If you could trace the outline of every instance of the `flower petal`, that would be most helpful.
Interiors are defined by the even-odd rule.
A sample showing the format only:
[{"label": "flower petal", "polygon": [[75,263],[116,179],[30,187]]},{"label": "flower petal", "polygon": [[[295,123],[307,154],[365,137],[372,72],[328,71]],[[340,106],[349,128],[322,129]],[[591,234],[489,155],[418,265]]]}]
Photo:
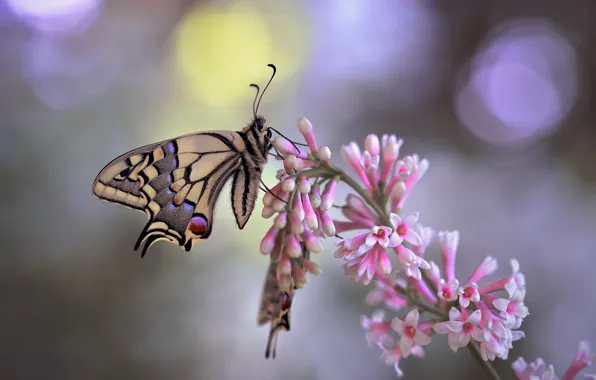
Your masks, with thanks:
[{"label": "flower petal", "polygon": [[419,312],[417,309],[413,309],[406,315],[405,319],[405,323],[409,326],[417,327],[419,318]]},{"label": "flower petal", "polygon": [[404,327],[404,323],[400,318],[394,317],[392,320],[391,325],[392,329],[397,333],[401,335],[402,334],[403,334]]},{"label": "flower petal", "polygon": [[413,345],[413,341],[411,339],[404,337],[403,336],[400,340],[399,345],[401,351],[404,357],[405,357],[409,356]]},{"label": "flower petal", "polygon": [[426,334],[419,329],[417,329],[414,339],[414,342],[418,345],[428,345],[431,341],[431,340],[430,336]]},{"label": "flower petal", "polygon": [[471,314],[470,314],[468,318],[467,317],[466,322],[468,322],[475,326],[476,326],[480,323],[482,316],[482,314],[480,310],[476,310]]}]

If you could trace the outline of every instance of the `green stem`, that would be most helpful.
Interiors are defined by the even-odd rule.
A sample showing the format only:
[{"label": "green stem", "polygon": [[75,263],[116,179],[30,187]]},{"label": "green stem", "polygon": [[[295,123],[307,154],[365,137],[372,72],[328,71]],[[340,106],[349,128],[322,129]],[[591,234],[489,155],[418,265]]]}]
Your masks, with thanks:
[{"label": "green stem", "polygon": [[490,361],[485,361],[482,356],[478,343],[472,340],[471,340],[467,347],[468,347],[474,357],[483,368],[489,377],[494,380],[502,380],[494,367]]}]

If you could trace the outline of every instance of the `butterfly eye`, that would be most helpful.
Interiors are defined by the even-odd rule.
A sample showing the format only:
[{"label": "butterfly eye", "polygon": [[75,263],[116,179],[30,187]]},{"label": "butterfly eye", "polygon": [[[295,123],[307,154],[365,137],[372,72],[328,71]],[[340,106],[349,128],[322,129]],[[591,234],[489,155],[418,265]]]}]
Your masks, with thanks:
[{"label": "butterfly eye", "polygon": [[264,125],[264,120],[261,118],[259,118],[255,120],[255,124],[259,131],[263,129]]}]

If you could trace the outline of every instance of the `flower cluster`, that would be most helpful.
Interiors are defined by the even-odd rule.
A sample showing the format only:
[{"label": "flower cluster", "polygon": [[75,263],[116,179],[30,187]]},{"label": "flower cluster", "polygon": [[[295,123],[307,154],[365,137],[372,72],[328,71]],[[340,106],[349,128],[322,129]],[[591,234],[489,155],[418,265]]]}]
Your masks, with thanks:
[{"label": "flower cluster", "polygon": [[[519,380],[559,380],[555,375],[554,367],[546,364],[542,358],[538,358],[533,362],[528,364],[521,356],[512,365],[514,372]],[[578,343],[577,350],[572,362],[561,379],[568,380],[575,378],[581,370],[590,365],[596,360],[596,353],[591,352],[589,342],[587,341],[582,341]],[[589,379],[596,380],[596,374],[587,374],[583,376]]]},{"label": "flower cluster", "polygon": [[[290,287],[292,279],[295,287],[302,287],[307,281],[307,272],[318,274],[320,270],[317,264],[307,258],[303,258],[302,241],[308,251],[317,254],[322,253],[322,246],[319,239],[336,235],[335,226],[327,211],[332,207],[335,190],[338,180],[332,176],[324,176],[325,172],[320,170],[320,165],[329,162],[331,154],[329,148],[325,146],[318,147],[311,123],[305,117],[298,120],[298,128],[307,143],[311,153],[304,152],[294,143],[278,136],[273,141],[273,146],[276,150],[278,159],[283,160],[284,169],[279,170],[277,177],[279,181],[263,198],[264,207],[261,215],[265,218],[274,217],[273,224],[262,240],[260,250],[262,254],[272,255],[272,260],[278,261],[277,275],[281,288]],[[302,265],[297,265],[299,258]]]},{"label": "flower cluster", "polygon": [[[419,223],[419,214],[415,212],[402,216],[404,204],[412,189],[428,169],[429,162],[414,155],[399,158],[403,141],[394,135],[368,135],[362,151],[355,141],[342,148],[342,157],[356,174],[357,180],[330,162],[331,154],[328,147],[318,147],[310,122],[303,118],[298,121],[298,128],[311,152],[302,151],[293,141],[276,137],[272,144],[285,168],[277,173],[279,183],[264,196],[263,217],[274,218],[273,225],[262,240],[260,251],[279,263],[277,276],[281,286],[304,286],[307,272],[318,274],[320,269],[303,250],[319,254],[323,248],[319,239],[337,236],[335,257],[343,259],[345,275],[366,285],[375,280],[376,287],[366,296],[369,305],[386,307],[374,312],[371,317],[361,316],[361,322],[368,345],[381,348],[385,363],[393,366],[399,377],[403,374],[399,366],[400,360],[407,356],[424,357],[424,346],[430,344],[434,334],[446,335],[449,348],[455,352],[464,347],[471,348],[489,374],[498,379],[490,362],[498,358],[506,361],[513,342],[525,337],[520,328],[524,319],[529,313],[525,304],[526,282],[517,260],[512,258],[510,274],[490,281],[498,268],[497,260],[488,255],[466,279],[457,277],[455,268],[460,236],[458,231],[436,231]],[[513,368],[519,379],[555,379],[552,367],[547,367],[541,359],[528,365],[521,357],[514,363]],[[575,360],[562,379],[571,379],[594,359],[582,341]],[[341,182],[353,189],[346,197],[344,206],[333,205],[335,189]],[[431,260],[426,252],[433,240],[438,241],[441,260]],[[329,213],[333,207],[338,208],[345,219],[332,219]],[[388,312],[396,314],[387,318]]]}]

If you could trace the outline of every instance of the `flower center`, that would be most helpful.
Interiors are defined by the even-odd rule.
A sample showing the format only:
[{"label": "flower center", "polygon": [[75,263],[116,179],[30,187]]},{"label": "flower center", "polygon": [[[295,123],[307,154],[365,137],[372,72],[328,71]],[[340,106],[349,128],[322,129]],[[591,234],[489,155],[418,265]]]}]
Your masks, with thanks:
[{"label": "flower center", "polygon": [[464,333],[470,335],[474,327],[470,322],[465,322],[462,327],[462,329]]},{"label": "flower center", "polygon": [[404,329],[404,333],[408,338],[412,339],[415,337],[416,333],[416,328],[412,326],[406,326]]},{"label": "flower center", "polygon": [[383,229],[379,229],[374,235],[379,239],[383,239],[387,237],[387,234],[385,230]]},{"label": "flower center", "polygon": [[398,235],[402,236],[406,235],[408,230],[407,225],[403,224],[401,224],[397,227],[396,231]]},{"label": "flower center", "polygon": [[472,287],[466,287],[463,292],[464,297],[469,298],[471,298],[475,293],[475,289]]},{"label": "flower center", "polygon": [[450,290],[450,289],[447,288],[443,290],[442,293],[443,298],[447,299],[450,298],[451,298],[452,294]]}]

